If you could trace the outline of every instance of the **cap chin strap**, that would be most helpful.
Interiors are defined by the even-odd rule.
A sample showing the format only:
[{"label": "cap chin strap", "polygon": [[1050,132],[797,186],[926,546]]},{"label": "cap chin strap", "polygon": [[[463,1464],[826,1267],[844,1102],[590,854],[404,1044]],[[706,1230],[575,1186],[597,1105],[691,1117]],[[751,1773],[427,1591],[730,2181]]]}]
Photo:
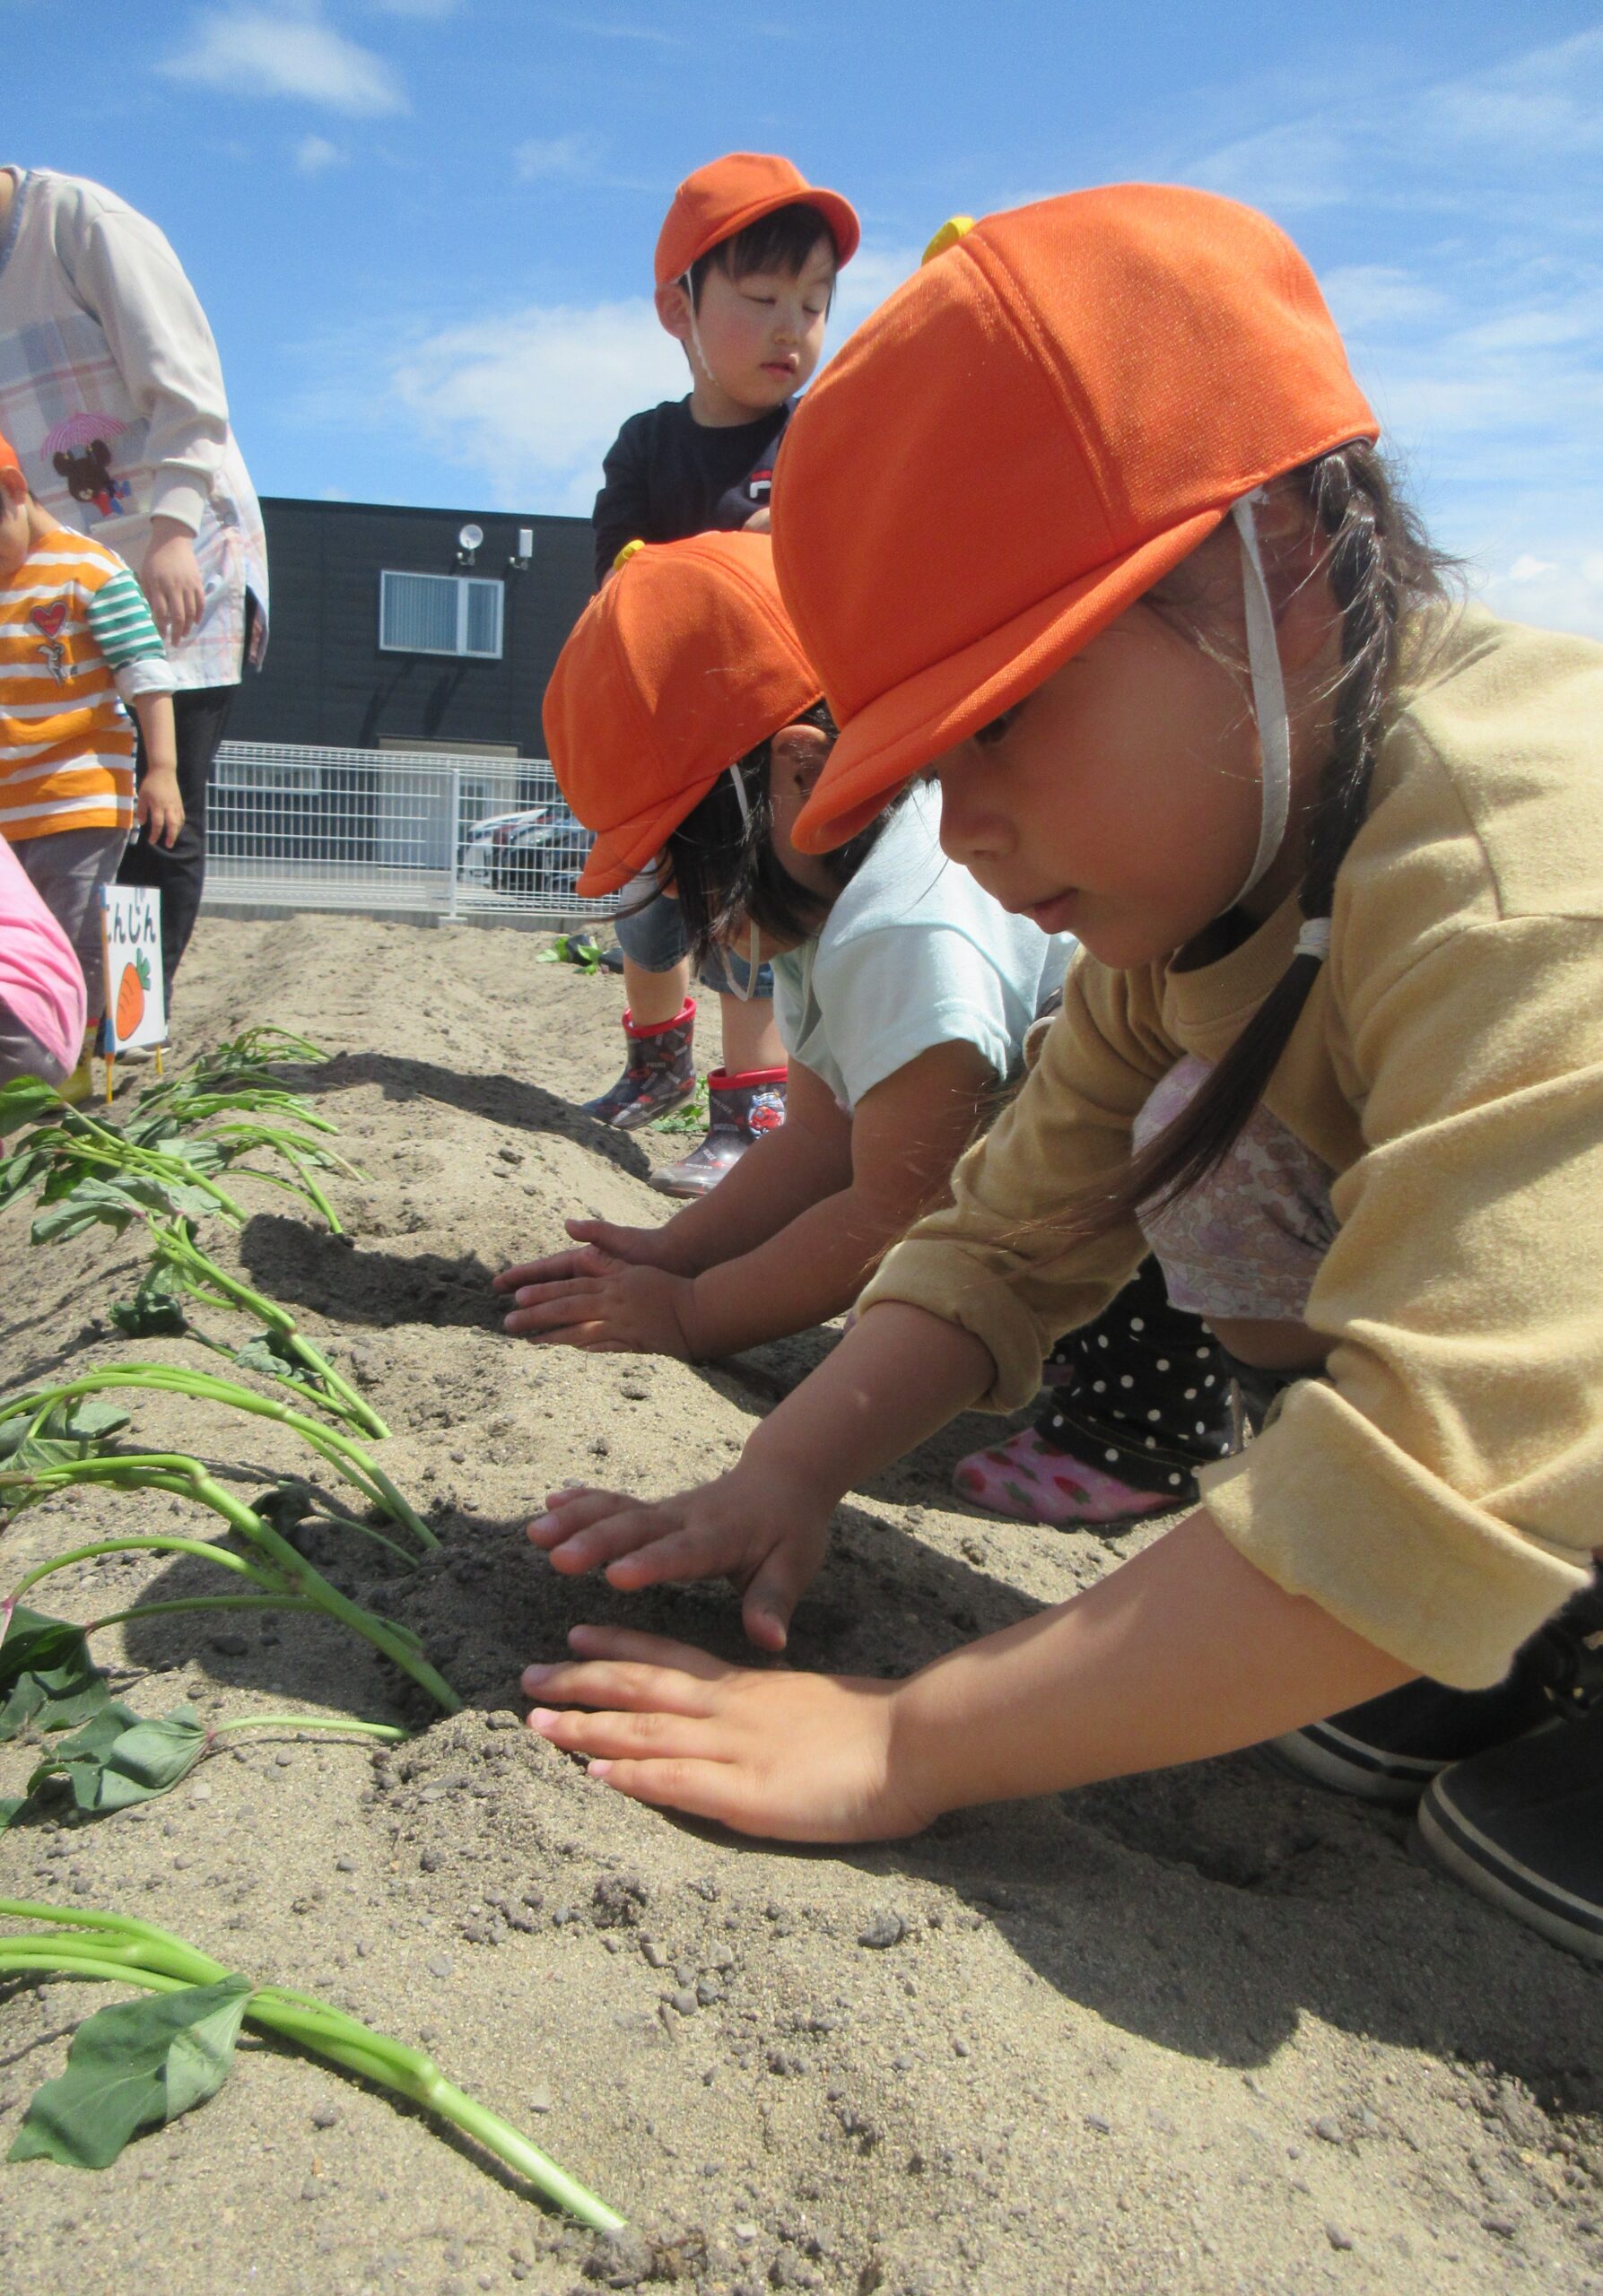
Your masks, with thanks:
[{"label": "cap chin strap", "polygon": [[[754,921],[748,920],[749,949],[745,963],[746,967],[745,987],[739,985],[731,967],[729,972],[731,992],[741,1002],[752,1002],[761,961],[759,928]],[[727,769],[732,780],[744,828],[750,829],[751,807],[739,766],[732,765]]]},{"label": "cap chin strap", "polygon": [[1290,807],[1290,742],[1285,684],[1269,595],[1263,571],[1253,506],[1264,499],[1260,489],[1230,506],[1241,544],[1250,673],[1260,754],[1260,825],[1257,848],[1249,874],[1230,906],[1239,905],[1259,882],[1276,857],[1285,839]]},{"label": "cap chin strap", "polygon": [[700,337],[695,300],[691,273],[683,274],[679,283],[685,295],[689,317],[689,338],[694,361],[708,381],[717,383],[706,360]]}]

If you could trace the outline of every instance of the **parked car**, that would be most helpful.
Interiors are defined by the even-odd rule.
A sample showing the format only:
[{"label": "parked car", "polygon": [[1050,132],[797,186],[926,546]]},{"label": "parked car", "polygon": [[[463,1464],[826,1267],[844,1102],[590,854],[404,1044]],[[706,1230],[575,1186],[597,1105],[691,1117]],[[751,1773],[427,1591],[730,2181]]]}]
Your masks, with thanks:
[{"label": "parked car", "polygon": [[469,829],[462,846],[458,865],[458,876],[471,886],[487,890],[495,888],[494,855],[515,833],[536,828],[566,811],[560,804],[552,803],[486,817]]},{"label": "parked car", "polygon": [[549,807],[545,820],[523,824],[492,844],[491,855],[491,881],[494,890],[558,907],[576,900],[576,883],[593,841],[591,835],[562,804]]}]

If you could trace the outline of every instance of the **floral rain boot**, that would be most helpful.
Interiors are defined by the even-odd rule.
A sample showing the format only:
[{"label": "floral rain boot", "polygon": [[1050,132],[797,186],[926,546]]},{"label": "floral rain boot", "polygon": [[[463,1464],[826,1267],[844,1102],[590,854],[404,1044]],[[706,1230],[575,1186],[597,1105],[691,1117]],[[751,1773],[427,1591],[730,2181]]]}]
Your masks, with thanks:
[{"label": "floral rain boot", "polygon": [[684,1158],[652,1174],[650,1186],[675,1196],[695,1197],[710,1192],[762,1134],[777,1129],[784,1121],[787,1071],[782,1066],[730,1074],[720,1069],[709,1075],[710,1128],[703,1141]]},{"label": "floral rain boot", "polygon": [[1019,1520],[1063,1526],[1076,1523],[1102,1524],[1172,1509],[1184,1502],[1184,1494],[1143,1492],[1070,1454],[1050,1447],[1032,1427],[1016,1433],[1000,1444],[967,1455],[954,1470],[954,1487],[963,1496],[993,1512]]},{"label": "floral rain boot", "polygon": [[633,1129],[674,1112],[693,1097],[696,1082],[693,1051],[695,1004],[688,996],[679,1013],[666,1022],[637,1026],[627,1009],[622,1018],[628,1049],[625,1069],[608,1091],[583,1104],[585,1113],[619,1129]]}]

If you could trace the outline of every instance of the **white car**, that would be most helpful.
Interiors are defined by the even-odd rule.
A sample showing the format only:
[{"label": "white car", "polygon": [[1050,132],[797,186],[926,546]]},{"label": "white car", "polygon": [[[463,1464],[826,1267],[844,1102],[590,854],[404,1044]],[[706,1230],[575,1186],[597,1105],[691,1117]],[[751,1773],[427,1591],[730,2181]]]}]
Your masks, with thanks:
[{"label": "white car", "polygon": [[474,824],[464,838],[457,865],[458,876],[471,885],[486,891],[495,887],[497,873],[494,864],[499,851],[518,833],[536,829],[566,810],[554,803],[490,816]]}]

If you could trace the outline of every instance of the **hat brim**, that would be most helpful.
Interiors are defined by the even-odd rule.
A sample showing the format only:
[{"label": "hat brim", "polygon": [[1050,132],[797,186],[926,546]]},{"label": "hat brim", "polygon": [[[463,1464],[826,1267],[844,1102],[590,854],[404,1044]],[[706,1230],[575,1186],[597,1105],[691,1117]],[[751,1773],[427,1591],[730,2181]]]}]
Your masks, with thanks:
[{"label": "hat brim", "polygon": [[[769,214],[790,206],[811,206],[823,216],[835,246],[837,268],[843,267],[858,249],[861,237],[859,219],[849,201],[835,192],[809,187],[800,191],[783,190],[766,195],[720,220],[715,230],[688,253],[675,277],[682,279],[697,261]],[[672,278],[657,282],[658,285],[673,284]]]},{"label": "hat brim", "polygon": [[599,832],[575,884],[576,893],[584,898],[601,898],[621,889],[658,856],[668,838],[710,791],[726,768],[720,769],[673,792],[671,796],[643,813]]},{"label": "hat brim", "polygon": [[1230,512],[1227,503],[1194,516],[1066,586],[1003,625],[878,696],[849,718],[790,833],[798,849],[817,855],[843,843],[873,821],[917,773],[1024,698],[1099,634],[1220,526]]}]

